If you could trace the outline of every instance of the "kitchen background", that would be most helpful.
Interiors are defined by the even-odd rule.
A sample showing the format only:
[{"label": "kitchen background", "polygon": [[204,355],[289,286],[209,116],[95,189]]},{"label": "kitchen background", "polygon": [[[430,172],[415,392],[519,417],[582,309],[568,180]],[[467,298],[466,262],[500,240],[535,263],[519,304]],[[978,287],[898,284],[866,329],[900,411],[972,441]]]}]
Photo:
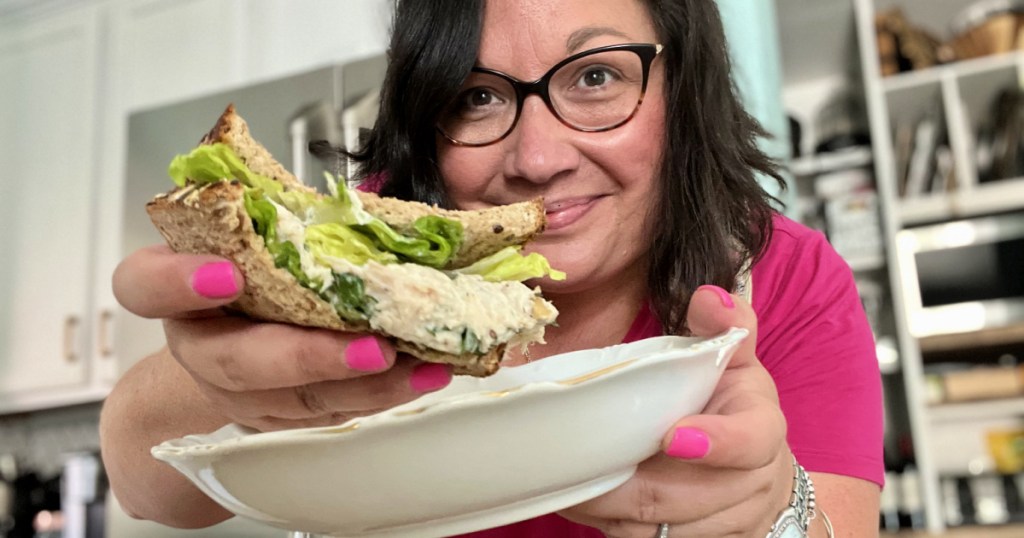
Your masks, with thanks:
[{"label": "kitchen background", "polygon": [[[878,345],[878,358],[886,389],[888,482],[878,523],[885,533],[946,532],[961,536],[1024,536],[1024,374],[1019,365],[1024,347],[1024,103],[1023,2],[1015,0],[720,0],[738,67],[737,82],[750,108],[777,136],[765,149],[787,163],[791,189],[786,195],[788,214],[824,231],[853,268]],[[350,144],[373,119],[374,86],[379,80],[390,10],[387,0],[0,0],[0,238],[0,406],[0,536],[282,536],[238,519],[204,531],[176,531],[128,519],[108,495],[97,460],[96,423],[103,397],[121,373],[160,343],[160,324],[131,317],[118,308],[109,286],[113,268],[128,251],[159,240],[142,209],[147,198],[166,189],[165,164],[197,138],[226,101],[235,101],[273,153],[311,179],[324,164],[296,150],[317,137]]]}]

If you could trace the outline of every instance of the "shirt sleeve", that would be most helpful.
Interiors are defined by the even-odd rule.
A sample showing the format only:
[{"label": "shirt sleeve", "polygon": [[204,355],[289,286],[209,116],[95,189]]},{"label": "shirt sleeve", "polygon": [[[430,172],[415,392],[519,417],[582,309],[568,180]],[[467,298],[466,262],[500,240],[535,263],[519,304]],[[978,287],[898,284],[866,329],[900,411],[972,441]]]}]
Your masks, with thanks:
[{"label": "shirt sleeve", "polygon": [[777,217],[771,245],[753,270],[753,305],[758,317],[757,355],[776,383],[782,410],[788,422],[787,440],[796,458],[808,470],[856,477],[882,485],[884,481],[882,389],[873,336],[862,307],[851,270],[820,233],[812,231],[782,217]]}]

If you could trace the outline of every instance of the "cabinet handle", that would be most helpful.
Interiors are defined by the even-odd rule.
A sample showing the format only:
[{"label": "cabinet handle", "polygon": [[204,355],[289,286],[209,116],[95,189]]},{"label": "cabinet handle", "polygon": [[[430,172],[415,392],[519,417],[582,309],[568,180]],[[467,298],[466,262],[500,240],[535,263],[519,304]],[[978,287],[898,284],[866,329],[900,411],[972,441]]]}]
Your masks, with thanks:
[{"label": "cabinet handle", "polygon": [[66,317],[64,324],[64,357],[67,362],[72,363],[78,361],[78,355],[75,344],[77,329],[79,322],[79,316],[71,315]]},{"label": "cabinet handle", "polygon": [[108,358],[114,354],[112,346],[111,337],[112,327],[114,316],[113,312],[109,309],[103,309],[100,314],[98,342],[99,352],[101,357]]}]

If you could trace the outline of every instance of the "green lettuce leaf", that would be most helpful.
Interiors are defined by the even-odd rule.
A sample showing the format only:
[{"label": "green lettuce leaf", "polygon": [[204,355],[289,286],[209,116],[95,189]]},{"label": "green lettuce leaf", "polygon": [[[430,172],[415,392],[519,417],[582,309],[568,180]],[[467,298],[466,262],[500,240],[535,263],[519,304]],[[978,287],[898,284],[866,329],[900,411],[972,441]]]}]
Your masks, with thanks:
[{"label": "green lettuce leaf", "polygon": [[264,240],[266,247],[272,256],[276,267],[285,269],[295,277],[303,286],[315,289],[319,287],[319,283],[314,282],[306,275],[301,266],[301,259],[297,250],[292,243],[278,240],[276,232],[277,210],[273,203],[259,195],[258,191],[246,189],[244,199],[246,210],[253,222],[255,230]]},{"label": "green lettuce leaf", "polygon": [[316,260],[327,265],[327,258],[337,258],[346,260],[357,265],[362,265],[371,260],[384,264],[398,262],[397,256],[391,252],[380,250],[372,239],[338,222],[329,223],[317,224],[307,227],[305,233],[305,244]]},{"label": "green lettuce leaf", "polygon": [[403,236],[379,219],[374,218],[364,225],[357,225],[353,228],[371,237],[382,248],[398,255],[402,261],[411,262],[436,268],[444,267],[462,244],[463,240],[463,228],[460,222],[436,216],[425,216],[416,220],[413,225],[416,237]]},{"label": "green lettuce leaf", "polygon": [[[424,216],[415,221],[410,234],[401,234],[382,220],[365,211],[357,195],[345,186],[343,182],[337,182],[328,174],[328,184],[334,196],[321,197],[305,192],[284,192],[277,196],[283,205],[307,223],[306,243],[315,242],[319,251],[360,265],[371,259],[382,263],[409,262],[440,268],[447,264],[463,243],[464,235],[461,222],[437,216]],[[385,257],[379,256],[382,252],[390,255]],[[330,228],[319,228],[328,224]],[[365,241],[355,235],[360,235]]]},{"label": "green lettuce leaf", "polygon": [[209,145],[201,145],[192,150],[189,154],[176,156],[169,165],[168,173],[176,185],[180,187],[190,181],[202,185],[226,179],[237,179],[250,188],[258,189],[272,196],[283,191],[283,186],[278,182],[251,171],[229,147],[220,143]]},{"label": "green lettuce leaf", "polygon": [[548,260],[538,253],[534,253],[524,256],[520,253],[521,247],[517,246],[509,246],[488,257],[482,259],[469,266],[457,270],[456,272],[466,274],[476,274],[491,282],[506,281],[520,281],[547,276],[553,280],[560,281],[566,278],[565,273],[551,268]]},{"label": "green lettuce leaf", "polygon": [[[303,286],[314,291],[325,300],[331,303],[340,316],[347,321],[357,321],[369,319],[375,300],[365,294],[364,282],[356,275],[333,273],[333,284],[326,290],[322,290],[322,282],[307,276],[301,266],[301,258],[297,249],[291,242],[277,240],[276,230],[277,208],[258,191],[254,189],[246,189],[244,197],[245,206],[257,232],[264,240],[266,246],[273,258],[276,267],[285,269]],[[310,248],[315,258],[319,251],[315,248]],[[373,248],[372,242],[365,238],[361,239]],[[335,225],[339,229],[348,230],[345,226]],[[322,225],[317,229],[332,225]],[[362,237],[352,231],[355,236]]]}]

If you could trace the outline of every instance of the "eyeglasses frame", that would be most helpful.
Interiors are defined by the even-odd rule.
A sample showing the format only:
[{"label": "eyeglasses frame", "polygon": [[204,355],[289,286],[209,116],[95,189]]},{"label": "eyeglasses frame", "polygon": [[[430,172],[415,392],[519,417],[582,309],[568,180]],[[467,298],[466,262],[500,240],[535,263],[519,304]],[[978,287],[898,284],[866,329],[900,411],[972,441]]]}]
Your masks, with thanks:
[{"label": "eyeglasses frame", "polygon": [[[443,131],[439,125],[435,125],[438,132],[454,145],[464,147],[482,147],[497,143],[508,137],[518,124],[526,97],[535,94],[539,96],[551,112],[561,123],[574,130],[582,132],[602,132],[611,130],[621,126],[630,121],[636,114],[643,102],[648,84],[650,68],[654,60],[664,49],[663,45],[646,43],[626,43],[599,47],[579,52],[562,60],[549,69],[541,78],[531,82],[523,81],[501,71],[480,67],[473,67],[473,72],[495,76],[509,82],[516,94],[516,114],[509,128],[499,137],[492,141],[481,143],[469,143],[456,140]],[[612,125],[598,128],[587,128],[574,125],[567,121],[557,110],[552,103],[549,92],[549,84],[554,74],[566,65],[587,56],[604,52],[621,50],[630,51],[640,56],[643,73],[641,91],[636,105],[631,113],[624,119]]]}]

